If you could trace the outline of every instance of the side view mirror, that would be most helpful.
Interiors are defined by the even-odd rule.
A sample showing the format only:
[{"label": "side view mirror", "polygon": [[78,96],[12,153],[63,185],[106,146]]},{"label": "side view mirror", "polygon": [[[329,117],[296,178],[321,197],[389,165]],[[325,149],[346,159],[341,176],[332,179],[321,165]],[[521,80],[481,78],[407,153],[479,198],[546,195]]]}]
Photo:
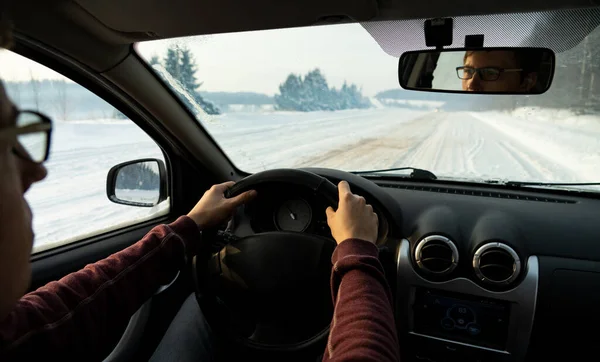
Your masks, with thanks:
[{"label": "side view mirror", "polygon": [[119,164],[111,168],[107,177],[107,196],[113,202],[124,205],[144,207],[152,207],[167,199],[167,186],[166,169],[163,161],[158,159],[140,159]]}]

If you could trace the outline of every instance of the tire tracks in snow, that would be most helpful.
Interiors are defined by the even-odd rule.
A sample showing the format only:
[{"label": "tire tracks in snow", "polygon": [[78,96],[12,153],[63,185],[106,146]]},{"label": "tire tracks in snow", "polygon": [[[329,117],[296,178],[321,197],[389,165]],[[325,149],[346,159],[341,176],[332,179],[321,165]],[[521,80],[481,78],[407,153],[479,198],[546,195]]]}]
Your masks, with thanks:
[{"label": "tire tracks in snow", "polygon": [[497,141],[496,143],[499,148],[511,159],[524,171],[527,176],[532,177],[540,178],[540,179],[544,178],[543,174],[536,169],[533,165],[530,159],[526,161],[522,156],[522,152],[518,152],[506,141]]},{"label": "tire tracks in snow", "polygon": [[471,113],[472,118],[478,121],[481,127],[496,135],[494,143],[520,167],[524,171],[523,175],[528,180],[548,181],[557,180],[564,182],[578,182],[578,177],[569,169],[553,160],[539,150],[531,148],[528,144],[524,144],[518,139],[513,138],[510,133],[503,132],[488,119],[484,119],[480,116],[473,116]]},{"label": "tire tracks in snow", "polygon": [[564,180],[564,169],[542,155],[534,153],[491,125],[485,120],[473,116],[469,113],[455,112],[457,113],[430,113],[401,124],[390,123],[390,131],[383,136],[359,139],[331,151],[301,160],[295,167],[316,166],[356,170],[412,166],[428,169],[439,175],[453,177],[481,177],[535,180],[545,180],[558,174]]},{"label": "tire tracks in snow", "polygon": [[531,157],[530,155],[519,150],[515,146],[512,142],[504,142],[500,145],[509,152],[514,158],[519,160],[518,162],[523,165],[527,170],[534,171],[529,173],[529,175],[535,177],[540,180],[545,180],[550,179],[555,175],[559,174],[561,181],[568,182],[577,182],[577,178],[573,175],[560,175],[564,174],[564,169],[541,155],[536,158]]},{"label": "tire tracks in snow", "polygon": [[396,167],[415,166],[415,161],[421,159],[423,155],[432,150],[435,150],[434,160],[438,160],[440,155],[440,151],[439,147],[436,147],[434,143],[434,136],[439,135],[440,129],[439,121],[445,118],[444,115],[432,113],[427,116],[428,118],[424,124],[422,120],[419,124],[415,122],[414,126],[420,128],[420,136],[417,142],[407,149],[405,153],[393,163],[391,167]]},{"label": "tire tracks in snow", "polygon": [[467,135],[472,132],[463,119],[457,118],[457,114],[446,114],[438,114],[432,121],[436,123],[430,130],[422,141],[414,147],[401,159],[397,162],[403,165],[423,168],[428,169],[440,174],[453,175],[462,175],[467,172],[469,167],[474,167],[474,165],[469,166],[469,160],[466,156],[467,152],[465,144],[469,141]]},{"label": "tire tracks in snow", "polygon": [[[537,135],[527,130],[529,126],[525,124],[521,126],[513,121],[523,122],[526,123],[526,120],[513,119],[503,114],[497,119],[490,117],[485,114],[471,113],[472,117],[479,120],[482,125],[485,125],[496,132],[499,136],[508,141],[514,152],[518,152],[519,156],[523,158],[538,170],[540,177],[534,180],[549,182],[555,181],[566,182],[580,182],[587,179],[592,180],[597,179],[589,175],[596,172],[590,167],[579,167],[579,161],[582,159],[573,156],[573,151],[568,148],[568,145],[558,144],[555,140],[542,137],[537,138]],[[547,153],[548,148],[552,149],[552,153]],[[503,124],[504,119],[507,119],[507,124]],[[586,156],[584,154],[579,154],[578,157]],[[557,155],[554,158],[550,155]]]},{"label": "tire tracks in snow", "polygon": [[434,132],[439,118],[432,112],[407,122],[390,124],[390,131],[382,137],[375,137],[360,139],[320,155],[306,158],[295,164],[294,167],[315,166],[359,170],[363,169],[399,167],[408,153],[430,138],[430,134]]},{"label": "tire tracks in snow", "polygon": [[477,156],[478,156],[482,149],[484,144],[484,138],[479,136],[478,135],[477,139],[474,144],[467,152],[467,160],[466,160],[468,171],[472,173],[476,173],[476,167],[474,161]]}]

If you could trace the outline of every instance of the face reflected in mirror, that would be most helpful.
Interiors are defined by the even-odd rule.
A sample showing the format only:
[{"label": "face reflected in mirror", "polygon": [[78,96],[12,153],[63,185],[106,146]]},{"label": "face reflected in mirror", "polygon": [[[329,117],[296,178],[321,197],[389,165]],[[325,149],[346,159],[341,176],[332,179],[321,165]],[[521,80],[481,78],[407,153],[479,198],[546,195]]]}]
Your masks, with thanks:
[{"label": "face reflected in mirror", "polygon": [[537,73],[527,66],[527,59],[523,59],[526,54],[520,54],[515,51],[508,50],[490,51],[483,50],[479,51],[466,51],[463,59],[464,63],[462,67],[457,68],[457,73],[462,82],[462,89],[466,91],[487,92],[496,92],[527,93],[536,85],[537,79]]},{"label": "face reflected in mirror", "polygon": [[403,53],[399,61],[399,79],[401,87],[411,90],[440,91],[458,93],[496,94],[541,94],[549,89],[554,72],[555,60],[554,52],[550,49],[538,48],[464,48],[462,49],[427,50]]}]

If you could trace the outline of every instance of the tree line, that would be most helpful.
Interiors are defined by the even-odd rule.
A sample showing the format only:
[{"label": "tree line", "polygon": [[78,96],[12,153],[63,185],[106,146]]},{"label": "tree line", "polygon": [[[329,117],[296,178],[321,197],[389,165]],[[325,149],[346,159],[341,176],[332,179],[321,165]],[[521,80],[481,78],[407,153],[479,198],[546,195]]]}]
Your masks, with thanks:
[{"label": "tree line", "polygon": [[529,97],[525,103],[529,106],[541,106],[549,108],[569,108],[578,113],[597,113],[600,109],[600,29],[597,28],[575,47],[564,52],[556,54],[556,66],[551,88],[543,96],[535,97]]},{"label": "tree line", "polygon": [[364,97],[360,89],[354,84],[349,85],[345,82],[339,90],[334,87],[330,87],[320,70],[317,68],[307,73],[303,78],[301,75],[289,74],[284,83],[280,84],[279,89],[279,94],[274,95],[275,109],[279,110],[308,112],[321,110],[332,111],[336,110],[370,108],[372,105],[368,98]]},{"label": "tree line", "polygon": [[143,162],[145,163],[136,163],[124,167],[118,172],[116,183],[116,189],[123,190],[158,190],[160,186],[160,175],[149,163]]},{"label": "tree line", "polygon": [[38,79],[32,74],[29,80],[21,81],[6,81],[4,85],[9,97],[22,109],[41,111],[54,119],[62,121],[73,121],[77,120],[127,118],[111,105],[87,89],[76,83],[69,81],[64,78],[58,79]]}]

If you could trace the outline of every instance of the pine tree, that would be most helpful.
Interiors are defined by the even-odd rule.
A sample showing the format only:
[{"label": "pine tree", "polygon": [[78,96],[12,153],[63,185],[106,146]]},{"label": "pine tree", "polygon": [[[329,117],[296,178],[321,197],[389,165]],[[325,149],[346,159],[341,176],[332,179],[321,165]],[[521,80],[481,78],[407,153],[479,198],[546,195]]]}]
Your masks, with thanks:
[{"label": "pine tree", "polygon": [[302,106],[303,90],[303,83],[301,77],[294,74],[290,74],[284,83],[280,84],[279,88],[280,94],[276,94],[274,98],[275,105],[276,109],[281,110],[301,110]]},{"label": "pine tree", "polygon": [[[183,88],[192,98],[197,105],[209,114],[220,114],[220,110],[212,103],[203,99],[197,91],[197,88],[202,84],[197,82],[196,73],[196,66],[190,50],[185,47],[172,46],[167,49],[167,54],[164,60],[165,70],[176,80],[180,83]],[[196,106],[182,94],[181,99],[189,109],[194,110]],[[152,65],[154,57],[150,61]],[[158,62],[158,58],[154,61]]]},{"label": "pine tree", "polygon": [[160,63],[158,56],[154,55],[155,56],[152,56],[149,62],[149,64],[152,66],[157,65],[161,64]]},{"label": "pine tree", "polygon": [[320,69],[316,68],[308,73],[304,78],[304,87],[308,96],[308,102],[305,107],[306,109],[311,111],[316,110],[333,110],[331,103],[330,89],[325,78],[320,71]]},{"label": "pine tree", "polygon": [[307,73],[304,78],[298,75],[292,74],[288,75],[286,81],[279,86],[279,94],[275,95],[274,100],[276,109],[281,110],[292,110],[305,112],[321,110],[337,110],[357,108],[368,108],[372,106],[370,100],[362,95],[361,90],[354,84],[348,85],[345,81],[340,90],[333,87],[329,88],[327,82],[320,70],[317,68]]},{"label": "pine tree", "polygon": [[179,54],[179,48],[176,46],[172,46],[168,48],[166,57],[164,60],[165,69],[174,79],[179,80],[181,79],[180,59]]},{"label": "pine tree", "polygon": [[180,77],[179,79],[186,90],[191,93],[195,92],[199,85],[195,76],[196,70],[196,66],[192,55],[189,49],[185,48],[180,49]]}]

